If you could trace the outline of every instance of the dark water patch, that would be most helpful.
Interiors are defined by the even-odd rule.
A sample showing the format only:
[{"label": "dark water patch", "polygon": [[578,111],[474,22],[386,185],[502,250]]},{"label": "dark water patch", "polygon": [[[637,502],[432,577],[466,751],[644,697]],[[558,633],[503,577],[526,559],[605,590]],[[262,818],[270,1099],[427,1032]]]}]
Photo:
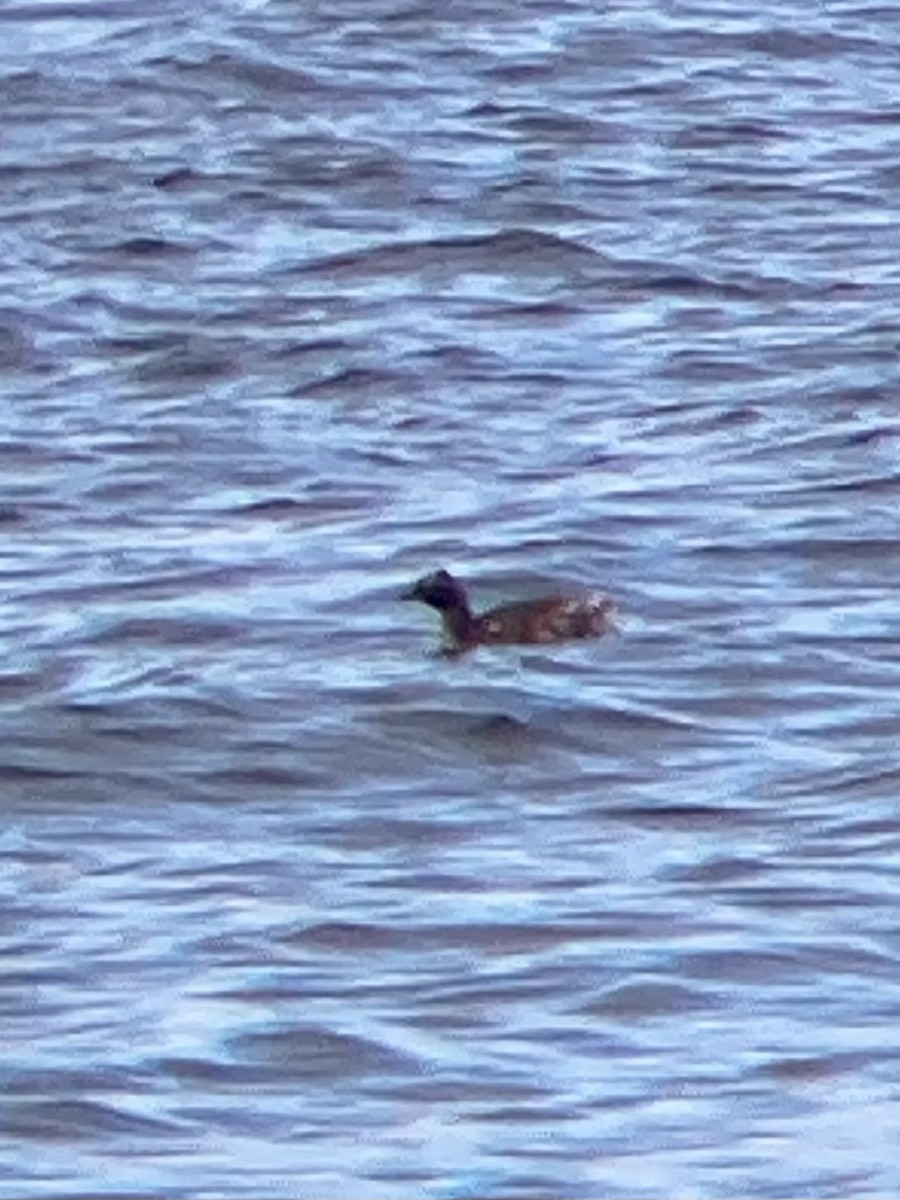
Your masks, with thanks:
[{"label": "dark water patch", "polygon": [[603,810],[608,818],[651,829],[699,830],[736,826],[741,827],[764,824],[765,816],[754,809],[723,804],[719,805],[664,803],[657,806],[637,805],[611,805]]},{"label": "dark water patch", "polygon": [[797,1084],[812,1083],[832,1079],[848,1074],[858,1074],[874,1064],[884,1061],[889,1062],[897,1056],[891,1054],[877,1055],[871,1052],[848,1052],[839,1054],[792,1056],[773,1059],[759,1068],[760,1074],[778,1081]]},{"label": "dark water patch", "polygon": [[825,488],[810,487],[806,489],[798,488],[796,493],[801,494],[805,491],[810,494],[820,490],[826,490],[830,493],[857,493],[894,496],[900,491],[900,473],[881,473],[857,477],[853,479],[840,479],[834,480]]},{"label": "dark water patch", "polygon": [[284,1075],[273,1071],[268,1063],[262,1065],[224,1060],[218,1057],[207,1059],[184,1056],[160,1058],[153,1066],[161,1078],[171,1078],[180,1085],[188,1087],[200,1085],[212,1093],[219,1092],[245,1094],[247,1088],[251,1087],[261,1095],[284,1086]]},{"label": "dark water patch", "polygon": [[727,382],[750,382],[767,378],[767,371],[763,364],[752,363],[740,358],[733,357],[726,353],[711,354],[692,352],[683,352],[674,356],[660,374],[660,378],[694,382],[704,382],[715,388]]},{"label": "dark water patch", "polygon": [[549,753],[558,743],[562,718],[543,706],[539,709],[530,704],[527,696],[511,696],[509,702],[509,711],[485,710],[484,702],[470,707],[459,698],[443,703],[407,705],[402,711],[373,714],[371,727],[388,733],[408,744],[412,739],[422,757],[449,758],[465,763],[472,754],[526,759]]},{"label": "dark water patch", "polygon": [[341,922],[329,922],[319,924],[296,933],[288,934],[278,940],[294,947],[310,946],[333,952],[354,954],[387,951],[409,945],[406,932],[372,924]]},{"label": "dark water patch", "polygon": [[133,364],[132,369],[137,379],[146,384],[161,385],[185,380],[201,382],[227,378],[238,372],[241,361],[231,348],[226,349],[222,342],[197,334],[181,336],[172,334],[160,350],[147,353],[141,361]]},{"label": "dark water patch", "polygon": [[[482,379],[485,373],[492,369],[505,370],[506,364],[502,356],[483,347],[470,346],[463,343],[433,345],[416,352],[409,360],[413,362],[421,360],[429,364],[438,363],[442,374],[445,378],[448,372],[459,373],[462,377],[474,380]],[[423,421],[422,417],[409,419]]]},{"label": "dark water patch", "polygon": [[[37,989],[47,989],[47,998],[29,1004],[31,1020],[40,1014],[47,1018],[65,1013],[68,1005],[62,998],[78,979],[75,971],[61,967],[17,970],[13,966],[5,968],[0,986],[0,1010],[11,1020],[20,1019],[22,1010],[21,995],[32,993]],[[34,921],[36,914],[32,906],[20,913],[20,919]],[[16,946],[17,953],[36,951],[37,947]],[[55,989],[61,998],[53,1001],[49,996],[50,989]],[[16,961],[11,953],[7,957],[14,963]]]},{"label": "dark water patch", "polygon": [[574,1122],[580,1120],[580,1114],[574,1109],[567,1109],[563,1106],[556,1105],[545,1099],[544,1103],[525,1103],[514,1105],[500,1104],[478,1109],[478,1120],[502,1126],[508,1124],[512,1126],[532,1126],[536,1127],[546,1126],[548,1122]]},{"label": "dark water patch", "polygon": [[502,303],[475,310],[469,316],[469,320],[481,320],[504,324],[513,324],[522,323],[532,327],[536,325],[565,323],[582,315],[582,310],[573,305],[550,301],[515,304]]},{"label": "dark water patch", "polygon": [[658,273],[652,270],[637,280],[629,280],[626,286],[632,291],[636,288],[645,293],[686,297],[715,296],[731,300],[753,300],[756,295],[756,289],[748,284],[726,281],[688,272],[676,271],[665,273]]},{"label": "dark water patch", "polygon": [[27,325],[15,317],[0,320],[0,371],[14,371],[26,369],[36,363],[32,337]]},{"label": "dark water patch", "polygon": [[131,238],[110,247],[112,253],[131,258],[164,258],[179,257],[192,253],[192,249],[183,245],[164,238],[148,236],[140,236]]},{"label": "dark water patch", "polygon": [[293,396],[320,399],[370,399],[376,402],[396,392],[406,393],[415,382],[414,378],[387,370],[361,367],[350,367],[339,371],[330,376],[299,385],[291,391]]},{"label": "dark water patch", "polygon": [[490,1103],[540,1103],[542,1099],[546,1099],[547,1091],[538,1080],[516,1078],[512,1070],[495,1078],[470,1078],[461,1071],[447,1069],[440,1073],[434,1072],[416,1079],[403,1081],[391,1088],[391,1094],[399,1101],[418,1103],[459,1103],[460,1095],[464,1092],[467,1103],[475,1105]]},{"label": "dark water patch", "polygon": [[[838,538],[834,537],[810,536],[808,529],[799,528],[793,537],[758,539],[742,544],[725,541],[688,547],[685,552],[704,558],[730,559],[743,557],[774,559],[788,558],[830,562],[841,561],[880,564],[891,562],[900,555],[900,546],[894,541],[876,536]],[[821,492],[830,494],[839,488],[797,488],[791,484],[791,494],[816,494]],[[895,490],[891,481],[883,481],[890,494]]]},{"label": "dark water patch", "polygon": [[288,496],[274,496],[241,505],[232,510],[233,515],[245,517],[277,520],[301,517],[309,513],[310,509],[315,507]]},{"label": "dark water patch", "polygon": [[[874,849],[881,847],[889,853],[895,849],[900,839],[900,817],[894,815],[889,803],[894,794],[899,773],[895,770],[868,774],[861,772],[853,778],[852,784],[858,785],[858,793],[866,797],[871,804],[878,801],[880,807],[887,802],[887,811],[882,815],[873,814],[860,816],[837,809],[823,826],[822,836],[833,839],[834,855],[867,857],[872,854]],[[834,788],[820,784],[816,793],[839,791],[840,785]],[[827,845],[824,851],[820,849],[819,853],[828,853]],[[851,796],[855,789],[850,785]],[[808,792],[814,793],[811,785]]]},{"label": "dark water patch", "polygon": [[177,190],[195,183],[201,182],[204,178],[203,174],[190,167],[179,166],[171,169],[151,179],[152,186],[164,190]]},{"label": "dark water patch", "polygon": [[536,57],[530,61],[520,61],[496,64],[488,67],[481,72],[481,77],[490,83],[514,85],[518,84],[539,85],[543,81],[551,79],[554,73],[553,67],[542,58]]},{"label": "dark water patch", "polygon": [[843,444],[848,447],[859,446],[878,446],[885,445],[889,447],[897,440],[900,430],[884,426],[854,432],[843,437]]},{"label": "dark water patch", "polygon": [[39,696],[45,696],[48,685],[48,677],[52,672],[45,673],[39,670],[10,671],[0,674],[0,703],[11,701],[21,701],[32,695]]},{"label": "dark water patch", "polygon": [[677,1017],[682,1013],[696,1012],[721,1007],[721,998],[701,990],[650,978],[612,987],[600,998],[578,1007],[577,1014],[592,1018],[610,1019],[626,1022],[649,1019]]},{"label": "dark water patch", "polygon": [[545,369],[537,370],[523,370],[516,364],[504,363],[500,373],[505,384],[514,389],[531,386],[542,391],[555,387],[562,388],[567,385],[569,379],[566,375]]},{"label": "dark water patch", "polygon": [[[749,179],[742,176],[734,178],[714,178],[701,185],[702,194],[712,197],[721,197],[757,203],[767,200],[773,201],[780,200],[786,203],[796,203],[798,199],[806,199],[806,191],[802,182],[793,181],[789,178],[779,179]],[[777,294],[782,294],[788,287],[788,281],[780,279]]]},{"label": "dark water patch", "polygon": [[134,568],[122,578],[110,580],[93,580],[89,586],[53,586],[34,590],[31,594],[32,602],[44,601],[83,602],[88,592],[94,602],[107,598],[127,598],[135,593],[155,600],[178,599],[195,588],[199,591],[206,588],[227,590],[247,585],[257,576],[259,568],[250,564],[204,565],[188,558],[176,570],[171,562],[163,567],[156,566],[137,572]]},{"label": "dark water patch", "polygon": [[172,330],[162,330],[157,332],[134,334],[104,339],[100,344],[105,354],[125,358],[169,352],[173,346],[178,344],[182,335]]},{"label": "dark water patch", "polygon": [[132,617],[115,622],[106,628],[87,637],[86,642],[100,645],[138,643],[167,646],[213,645],[231,642],[246,635],[246,627],[240,624],[209,619],[175,618],[150,618]]},{"label": "dark water patch", "polygon": [[[302,524],[327,523],[334,520],[343,520],[360,513],[369,514],[384,501],[384,487],[374,480],[367,479],[359,470],[352,474],[350,463],[345,463],[342,475],[335,478],[323,473],[317,478],[303,481],[302,498],[278,497],[253,501],[224,510],[228,517],[245,517],[279,515],[302,517]],[[248,490],[260,487],[263,481],[248,480]],[[297,578],[302,576],[301,559],[297,559]],[[335,595],[334,604],[340,604],[339,598]],[[204,500],[203,509],[208,508]],[[223,511],[216,506],[215,511]]]},{"label": "dark water patch", "polygon": [[232,79],[265,95],[272,93],[276,95],[281,93],[291,96],[323,88],[323,83],[307,72],[278,63],[254,60],[245,53],[238,55],[224,50],[212,53],[203,65],[219,77]]},{"label": "dark water patch", "polygon": [[[572,113],[555,110],[531,110],[515,108],[505,111],[503,123],[504,127],[527,138],[531,137],[578,141],[595,136],[596,123],[586,118]],[[496,111],[490,115],[495,116],[499,115]]]},{"label": "dark water patch", "polygon": [[737,885],[728,890],[731,904],[757,908],[764,912],[786,912],[796,913],[834,909],[846,910],[870,905],[874,896],[870,893],[859,894],[831,887],[797,886],[787,883],[782,884],[757,881],[742,885]]},{"label": "dark water patch", "polygon": [[150,61],[149,66],[165,69],[172,78],[189,81],[192,86],[232,95],[234,84],[240,84],[240,93],[244,100],[255,93],[264,98],[271,95],[283,102],[284,96],[303,95],[324,90],[328,84],[317,79],[308,72],[273,61],[262,61],[256,58],[247,46],[240,52],[213,47],[195,52],[191,57],[184,53],[162,56]]},{"label": "dark water patch", "polygon": [[0,1127],[9,1135],[27,1142],[56,1143],[78,1142],[97,1139],[143,1138],[154,1139],[170,1135],[179,1129],[177,1123],[128,1112],[109,1103],[74,1099],[58,1099],[54,1101],[12,1101],[5,1103]]},{"label": "dark water patch", "polygon": [[544,927],[522,923],[485,923],[471,922],[464,925],[442,925],[411,931],[410,944],[424,949],[429,946],[469,950],[487,954],[496,959],[543,953],[549,948],[573,941],[581,941],[591,935],[589,926],[556,925]]},{"label": "dark water patch", "polygon": [[529,229],[509,229],[489,234],[460,238],[447,238],[380,246],[350,254],[333,256],[294,268],[292,273],[326,274],[332,279],[346,273],[359,277],[421,272],[434,267],[446,272],[503,273],[532,274],[555,270],[579,269],[597,262],[600,256],[590,248],[575,241]]},{"label": "dark water patch", "polygon": [[68,446],[60,446],[44,443],[41,439],[31,441],[14,439],[0,440],[0,457],[8,459],[10,468],[16,460],[36,468],[44,465],[89,463],[95,460],[93,455],[87,451]]},{"label": "dark water patch", "polygon": [[[378,690],[356,692],[358,699],[367,705],[373,729],[381,729],[389,732],[418,731],[418,735],[433,734],[437,745],[445,738],[460,746],[496,742],[500,744],[539,743],[553,737],[556,719],[546,705],[538,712],[526,691],[504,693],[505,689],[489,688],[483,695],[475,694],[469,701],[465,690],[459,690],[451,680],[445,677],[443,686],[436,678],[434,692],[425,702],[417,699],[400,702]],[[433,639],[426,641],[424,654],[426,674],[443,674],[454,667],[454,658],[442,651],[435,629]],[[445,696],[440,694],[445,685],[447,689]]]},{"label": "dark water patch", "polygon": [[2,1072],[4,1094],[10,1096],[44,1095],[52,1091],[57,1094],[79,1092],[119,1093],[127,1091],[134,1095],[152,1092],[156,1085],[150,1075],[132,1071],[122,1067],[107,1065],[99,1065],[89,1068],[7,1066]]},{"label": "dark water patch", "polygon": [[330,1086],[344,1082],[350,1084],[366,1076],[381,1077],[397,1073],[406,1075],[413,1064],[408,1057],[372,1040],[327,1029],[320,1025],[295,1024],[288,1027],[238,1035],[229,1041],[229,1050],[238,1067],[265,1068],[271,1081],[290,1079],[313,1085]]},{"label": "dark water patch", "polygon": [[672,139],[672,145],[681,148],[692,148],[742,145],[784,140],[796,136],[793,131],[781,124],[773,121],[732,119],[711,123],[697,123]]},{"label": "dark water patch", "polygon": [[289,938],[289,944],[295,946],[320,946],[333,952],[356,954],[367,949],[422,954],[453,950],[461,950],[489,954],[497,960],[527,954],[539,954],[555,946],[591,938],[591,926],[556,925],[545,927],[495,923],[456,925],[448,923],[386,929],[382,927],[334,925],[320,926]]},{"label": "dark water patch", "polygon": [[[21,762],[0,761],[0,780],[7,783],[53,781],[72,781],[85,778],[87,773],[68,767],[55,767],[45,762]],[[12,752],[14,757],[23,757],[21,750]]]},{"label": "dark water patch", "polygon": [[287,360],[295,358],[303,359],[307,356],[323,356],[329,362],[333,362],[336,356],[345,356],[351,353],[358,353],[361,349],[360,345],[347,338],[339,337],[316,337],[308,339],[293,341],[289,345],[281,347],[277,352],[278,356]]},{"label": "dark water patch", "polygon": [[529,736],[529,721],[506,714],[494,714],[485,718],[479,718],[472,723],[471,730],[474,734],[478,735],[491,742],[499,742],[505,745],[515,744],[521,738]]},{"label": "dark water patch", "polygon": [[323,782],[321,774],[298,767],[293,767],[259,761],[255,763],[212,771],[204,771],[201,777],[204,784],[214,790],[221,788],[223,794],[238,795],[246,801],[251,800],[253,795],[262,792],[269,796],[273,790],[286,790],[292,793],[298,790],[318,789]]},{"label": "dark water patch", "polygon": [[752,981],[767,987],[796,983],[810,983],[814,976],[808,964],[799,961],[796,955],[785,951],[763,951],[753,948],[730,950],[712,950],[691,954],[682,955],[678,963],[679,973],[688,979],[713,985],[738,985]]},{"label": "dark water patch", "polygon": [[[530,1002],[549,1003],[556,990],[550,981],[542,978],[533,978],[526,969],[519,970],[513,962],[503,974],[489,980],[480,980],[470,972],[460,972],[458,981],[423,981],[417,1006],[416,1026],[429,1029],[445,1025],[450,1032],[469,1030],[472,1034],[509,1023],[508,1018],[516,1007]],[[523,1085],[535,1088],[535,1095],[544,1092],[540,1084],[528,1076],[527,1068],[510,1058],[510,1077],[521,1076]],[[489,1091],[500,1082],[485,1079],[485,1090]]]},{"label": "dark water patch", "polygon": [[755,878],[769,869],[769,865],[760,860],[737,857],[722,858],[718,857],[701,862],[694,866],[676,869],[674,875],[680,882],[707,887],[716,887]]},{"label": "dark water patch", "polygon": [[847,53],[864,55],[878,49],[871,39],[843,32],[833,31],[826,32],[821,30],[802,32],[786,26],[772,26],[764,30],[756,31],[747,38],[745,44],[749,50],[774,60],[780,59],[797,60],[825,58],[830,59]]},{"label": "dark water patch", "polygon": [[223,700],[207,700],[194,696],[164,696],[155,700],[132,697],[105,701],[87,698],[71,699],[58,703],[52,714],[63,727],[78,728],[84,738],[95,737],[140,741],[150,744],[167,742],[172,745],[194,736],[198,721],[204,721],[208,730],[222,733],[222,723],[234,722],[239,728],[241,709],[229,705]]}]

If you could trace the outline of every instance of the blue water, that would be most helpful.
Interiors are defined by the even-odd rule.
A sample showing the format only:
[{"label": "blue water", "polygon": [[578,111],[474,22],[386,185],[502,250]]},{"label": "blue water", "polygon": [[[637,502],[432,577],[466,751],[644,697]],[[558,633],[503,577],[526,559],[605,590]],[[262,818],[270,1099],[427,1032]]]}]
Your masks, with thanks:
[{"label": "blue water", "polygon": [[[898,845],[897,402],[900,285],[894,243],[900,126],[896,65],[900,12],[853,3],[685,4],[307,2],[108,3],[17,4],[0,11],[0,280],[2,667],[0,671],[0,1191],[15,1197],[574,1198],[882,1197],[897,1192]],[[600,641],[439,657],[435,614],[398,601],[405,584],[441,565],[467,580],[477,605],[589,586],[617,598],[623,633]]]}]

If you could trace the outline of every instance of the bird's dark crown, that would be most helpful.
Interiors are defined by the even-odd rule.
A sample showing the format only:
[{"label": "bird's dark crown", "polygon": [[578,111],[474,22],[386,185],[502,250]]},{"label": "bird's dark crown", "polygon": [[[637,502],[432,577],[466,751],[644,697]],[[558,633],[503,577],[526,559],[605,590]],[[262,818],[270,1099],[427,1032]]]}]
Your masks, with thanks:
[{"label": "bird's dark crown", "polygon": [[445,569],[440,569],[419,579],[404,594],[404,598],[418,600],[441,612],[458,609],[468,612],[468,602],[465,587]]}]

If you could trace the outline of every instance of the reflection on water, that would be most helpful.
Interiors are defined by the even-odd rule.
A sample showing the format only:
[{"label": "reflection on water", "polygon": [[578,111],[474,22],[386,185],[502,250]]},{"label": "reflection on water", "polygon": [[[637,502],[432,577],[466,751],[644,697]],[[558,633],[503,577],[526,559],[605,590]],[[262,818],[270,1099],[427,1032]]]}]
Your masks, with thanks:
[{"label": "reflection on water", "polygon": [[[897,656],[891,636],[897,586],[896,273],[890,232],[895,208],[897,20],[889,9],[819,13],[790,0],[744,15],[713,1],[689,11],[535,2],[503,12],[481,6],[215,4],[190,15],[158,0],[140,11],[1,13],[3,302],[0,320],[3,623],[0,697],[2,828],[2,1175],[17,1196],[501,1197],[889,1195],[897,1189],[894,1023],[900,998],[895,910]],[[477,604],[594,586],[615,596],[624,615],[620,638],[440,658],[432,615],[398,603],[402,586],[442,564],[470,580]]]}]

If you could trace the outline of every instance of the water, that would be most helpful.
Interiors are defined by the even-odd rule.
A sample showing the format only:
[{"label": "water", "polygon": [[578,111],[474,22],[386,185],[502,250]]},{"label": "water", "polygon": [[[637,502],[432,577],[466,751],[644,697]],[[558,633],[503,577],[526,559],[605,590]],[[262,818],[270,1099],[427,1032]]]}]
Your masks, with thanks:
[{"label": "water", "polygon": [[[192,5],[13,4],[0,14],[0,177],[2,568],[0,1188],[15,1197],[585,1197],[888,1196],[899,1189],[896,1024],[900,1008],[897,701],[898,277],[894,235],[900,120],[895,87],[900,18],[889,6],[586,3],[206,2]],[[434,615],[396,600],[409,580],[442,564],[463,575],[482,604],[568,586],[607,589],[624,611],[624,635],[599,642],[438,659]]]}]

